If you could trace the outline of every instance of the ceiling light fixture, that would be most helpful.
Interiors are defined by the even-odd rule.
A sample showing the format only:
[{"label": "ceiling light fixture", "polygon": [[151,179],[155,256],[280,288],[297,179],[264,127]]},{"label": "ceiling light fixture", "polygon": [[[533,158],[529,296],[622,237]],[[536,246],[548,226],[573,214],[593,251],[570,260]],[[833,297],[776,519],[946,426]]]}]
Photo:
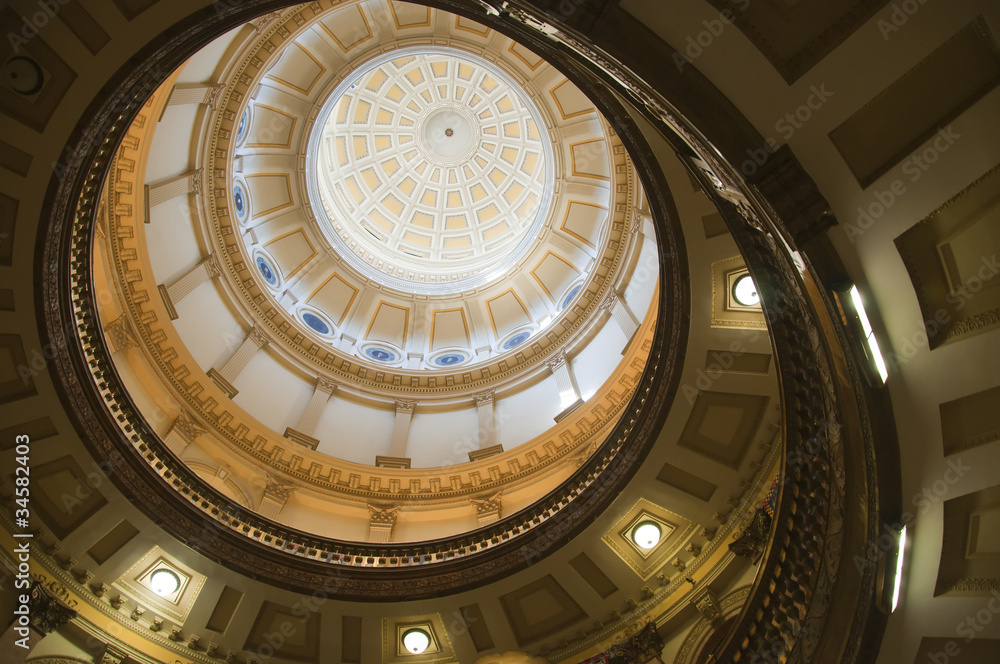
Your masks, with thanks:
[{"label": "ceiling light fixture", "polygon": [[733,297],[739,305],[750,307],[759,306],[760,302],[760,297],[756,287],[752,279],[749,274],[745,274],[737,278],[733,286]]},{"label": "ceiling light fixture", "polygon": [[898,548],[897,552],[893,591],[890,612],[894,612],[898,604],[902,582],[902,576],[907,533],[907,529],[904,525],[899,534]]},{"label": "ceiling light fixture", "polygon": [[406,650],[412,654],[420,654],[427,650],[431,642],[429,634],[423,629],[415,628],[406,631],[402,637],[402,642]]},{"label": "ceiling light fixture", "polygon": [[176,573],[166,569],[160,569],[155,571],[150,575],[148,583],[153,592],[162,597],[168,597],[176,592],[180,586],[180,579]]},{"label": "ceiling light fixture", "polygon": [[662,532],[660,526],[651,521],[643,521],[636,526],[632,533],[632,538],[636,545],[643,549],[650,549],[656,546],[660,540]]}]

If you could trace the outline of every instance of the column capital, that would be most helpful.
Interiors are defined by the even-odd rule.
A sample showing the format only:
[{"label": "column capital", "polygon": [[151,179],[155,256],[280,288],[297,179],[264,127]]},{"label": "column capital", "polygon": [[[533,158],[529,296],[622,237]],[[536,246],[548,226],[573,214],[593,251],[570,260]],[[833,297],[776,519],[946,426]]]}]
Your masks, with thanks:
[{"label": "column capital", "polygon": [[127,653],[116,647],[110,644],[106,644],[104,653],[101,655],[100,664],[122,664],[128,657]]},{"label": "column capital", "polygon": [[77,613],[75,609],[76,601],[70,599],[68,591],[54,580],[46,584],[36,578],[32,583],[29,596],[30,626],[38,633],[44,636],[54,631],[76,617]]},{"label": "column capital", "polygon": [[189,190],[198,196],[203,195],[204,185],[204,180],[203,167],[190,172],[189,181]]},{"label": "column capital", "polygon": [[316,384],[316,390],[328,393],[332,395],[340,385],[341,382],[321,376],[318,376]]},{"label": "column capital", "polygon": [[278,483],[271,475],[267,475],[266,480],[266,485],[264,493],[264,498],[282,506],[286,503],[295,487],[292,485]]},{"label": "column capital", "polygon": [[263,33],[270,24],[280,17],[281,13],[282,12],[274,11],[257,18],[250,22],[257,34]]},{"label": "column capital", "polygon": [[204,103],[209,106],[214,111],[224,86],[220,84],[210,84],[206,93]]},{"label": "column capital", "polygon": [[267,336],[261,328],[255,325],[248,331],[247,339],[249,339],[259,347],[257,348],[262,348],[269,343]]},{"label": "column capital", "polygon": [[112,352],[116,352],[124,350],[129,347],[139,348],[140,344],[137,340],[127,314],[123,314],[118,317],[108,322],[104,327],[112,348]]},{"label": "column capital", "polygon": [[476,511],[477,519],[480,526],[489,524],[499,520],[501,511],[502,490],[488,497],[480,499],[469,499]]},{"label": "column capital", "polygon": [[713,625],[719,625],[722,621],[722,613],[717,594],[710,588],[706,588],[690,601],[706,620]]},{"label": "column capital", "polygon": [[652,222],[652,216],[649,210],[645,210],[635,205],[632,209],[633,213],[629,230],[630,233],[638,233],[646,221]]},{"label": "column capital", "polygon": [[393,528],[397,515],[401,508],[400,506],[384,507],[380,507],[368,504],[369,515],[370,519],[369,532],[369,537],[370,541],[383,543],[390,541],[392,528]]},{"label": "column capital", "polygon": [[567,360],[564,349],[560,349],[550,357],[550,359],[546,361],[546,364],[553,373],[565,365]]},{"label": "column capital", "polygon": [[601,308],[610,311],[618,304],[621,295],[614,289],[609,289],[609,290],[601,304]]},{"label": "column capital", "polygon": [[221,273],[221,269],[217,255],[214,251],[206,257],[203,262],[206,272],[210,278],[220,277]]},{"label": "column capital", "polygon": [[395,406],[395,412],[398,414],[412,414],[418,402],[409,400],[396,399],[394,400]]},{"label": "column capital", "polygon": [[207,433],[207,430],[194,421],[194,420],[187,411],[182,410],[177,417],[171,426],[170,431],[174,431],[189,444],[193,442],[197,436]]},{"label": "column capital", "polygon": [[494,390],[490,390],[473,394],[473,395],[477,407],[481,407],[493,404],[494,402]]}]

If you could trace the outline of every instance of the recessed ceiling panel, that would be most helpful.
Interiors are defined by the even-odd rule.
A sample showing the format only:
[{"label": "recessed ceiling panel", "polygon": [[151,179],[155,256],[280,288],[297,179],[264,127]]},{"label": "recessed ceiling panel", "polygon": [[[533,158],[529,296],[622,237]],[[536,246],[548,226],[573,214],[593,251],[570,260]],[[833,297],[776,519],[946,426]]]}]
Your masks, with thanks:
[{"label": "recessed ceiling panel", "polygon": [[565,78],[564,80],[551,89],[550,93],[555,101],[563,119],[569,119],[589,113],[596,112],[593,103],[574,85]]},{"label": "recessed ceiling panel", "polygon": [[342,324],[359,291],[336,273],[333,273],[320,284],[307,298],[306,302],[324,311],[338,326]]},{"label": "recessed ceiling panel", "polygon": [[337,12],[335,21],[332,17],[320,21],[320,25],[329,37],[334,41],[341,51],[345,52],[373,37],[368,19],[360,5],[355,5],[354,10],[344,10]]},{"label": "recessed ceiling panel", "polygon": [[531,270],[531,274],[542,289],[552,302],[556,302],[559,297],[565,292],[569,285],[579,278],[581,272],[571,264],[569,260],[549,250],[544,256],[540,262]]},{"label": "recessed ceiling panel", "polygon": [[[303,612],[300,607],[292,608],[265,601],[260,609],[244,645],[242,649],[254,652],[262,652],[264,648],[273,652],[275,657],[297,662],[316,662],[320,660],[320,613],[316,611]],[[283,636],[280,641],[274,637],[279,634]]]},{"label": "recessed ceiling panel", "polygon": [[293,203],[290,176],[285,173],[247,175],[246,181],[249,188],[252,205],[253,218],[257,218],[290,207]]},{"label": "recessed ceiling panel", "polygon": [[487,307],[494,332],[498,339],[514,329],[532,322],[527,309],[521,300],[514,291],[511,289],[496,297],[487,301]]},{"label": "recessed ceiling panel", "polygon": [[266,78],[302,94],[307,95],[326,70],[313,55],[298,43],[294,43],[292,48],[285,49],[279,60],[268,72]]},{"label": "recessed ceiling panel", "polygon": [[253,119],[247,135],[246,148],[291,148],[292,135],[297,119],[291,115],[277,108],[262,104],[253,104]]},{"label": "recessed ceiling panel", "polygon": [[464,309],[460,308],[443,310],[435,310],[432,315],[431,342],[431,351],[442,348],[455,347],[466,347],[470,346],[469,328]]},{"label": "recessed ceiling panel", "polygon": [[679,445],[735,470],[739,469],[764,416],[769,399],[765,396],[706,391],[698,394],[688,421],[678,441]]},{"label": "recessed ceiling panel", "polygon": [[607,220],[609,210],[605,207],[590,203],[570,200],[560,228],[569,235],[589,247],[594,249],[598,244],[602,228]]},{"label": "recessed ceiling panel", "polygon": [[267,250],[277,263],[280,270],[286,279],[290,279],[318,253],[301,228],[264,243]]},{"label": "recessed ceiling panel", "polygon": [[548,575],[513,592],[503,595],[499,598],[518,644],[522,646],[540,640],[587,618],[586,612],[579,605],[551,575]]},{"label": "recessed ceiling panel", "polygon": [[409,308],[384,302],[380,302],[377,307],[369,325],[365,338],[369,340],[377,340],[387,342],[401,348],[405,347],[408,330]]}]

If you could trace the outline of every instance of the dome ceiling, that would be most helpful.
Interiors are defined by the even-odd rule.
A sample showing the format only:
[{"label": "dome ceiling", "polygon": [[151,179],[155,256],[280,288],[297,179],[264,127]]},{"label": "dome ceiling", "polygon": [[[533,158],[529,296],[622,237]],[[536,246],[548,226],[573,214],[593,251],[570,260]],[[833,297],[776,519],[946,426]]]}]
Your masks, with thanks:
[{"label": "dome ceiling", "polygon": [[[587,98],[560,73],[510,39],[464,19],[410,23],[400,18],[410,10],[377,1],[335,7],[326,17],[283,37],[281,49],[255,47],[255,77],[243,65],[224,114],[239,117],[238,124],[217,117],[218,142],[231,147],[224,159],[207,150],[206,171],[229,173],[231,197],[210,199],[206,229],[220,246],[241,239],[241,257],[232,261],[233,289],[246,315],[289,339],[287,356],[307,373],[321,374],[371,396],[452,398],[495,388],[537,371],[552,353],[604,323],[596,315],[611,290],[626,286],[632,258],[623,232],[643,198],[620,141]],[[630,304],[636,323],[647,312],[652,283]],[[184,332],[189,345],[200,330]]]},{"label": "dome ceiling", "polygon": [[[538,507],[558,491],[579,492],[596,480],[594,473],[566,483],[588,461],[603,469],[610,457],[597,455],[636,391],[655,335],[658,251],[643,191],[621,141],[592,103],[559,72],[503,35],[446,14],[434,24],[399,24],[398,6],[378,1],[344,4],[298,24],[292,14],[257,32],[221,67],[227,71],[215,112],[189,124],[214,187],[186,211],[189,227],[172,220],[142,225],[108,214],[109,237],[134,237],[141,269],[129,270],[127,254],[108,247],[105,279],[125,302],[101,313],[134,331],[139,352],[119,357],[123,377],[138,401],[158,404],[159,434],[189,470],[236,503],[306,534],[338,533],[337,540],[413,542],[478,530],[503,516],[540,509],[549,517],[563,508]],[[135,173],[113,172],[106,186],[114,192],[175,158],[178,146],[142,113],[132,129],[141,156]],[[145,322],[121,317],[141,283],[160,293],[166,316]],[[150,109],[170,104],[170,82],[150,102]],[[489,536],[477,547],[489,549],[501,541]],[[413,256],[418,234],[426,255]],[[449,556],[471,554],[459,546]]]},{"label": "dome ceiling", "polygon": [[366,276],[401,290],[453,293],[497,279],[532,246],[548,216],[554,184],[551,140],[535,104],[509,76],[491,62],[458,49],[412,47],[374,58],[339,84],[322,109],[308,149],[306,174],[314,211],[333,250]]}]

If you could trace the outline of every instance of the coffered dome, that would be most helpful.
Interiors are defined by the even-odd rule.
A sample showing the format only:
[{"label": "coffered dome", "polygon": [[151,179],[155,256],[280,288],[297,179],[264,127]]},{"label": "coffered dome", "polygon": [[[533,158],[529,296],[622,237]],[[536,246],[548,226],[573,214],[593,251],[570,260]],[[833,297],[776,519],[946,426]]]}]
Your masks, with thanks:
[{"label": "coffered dome", "polygon": [[555,165],[551,141],[540,112],[524,89],[498,66],[481,57],[456,48],[417,46],[382,54],[360,65],[354,74],[341,81],[324,104],[309,142],[306,171],[310,200],[330,249],[366,276],[395,289],[429,293],[446,293],[464,290],[500,279],[532,246],[547,219],[553,196]]}]

